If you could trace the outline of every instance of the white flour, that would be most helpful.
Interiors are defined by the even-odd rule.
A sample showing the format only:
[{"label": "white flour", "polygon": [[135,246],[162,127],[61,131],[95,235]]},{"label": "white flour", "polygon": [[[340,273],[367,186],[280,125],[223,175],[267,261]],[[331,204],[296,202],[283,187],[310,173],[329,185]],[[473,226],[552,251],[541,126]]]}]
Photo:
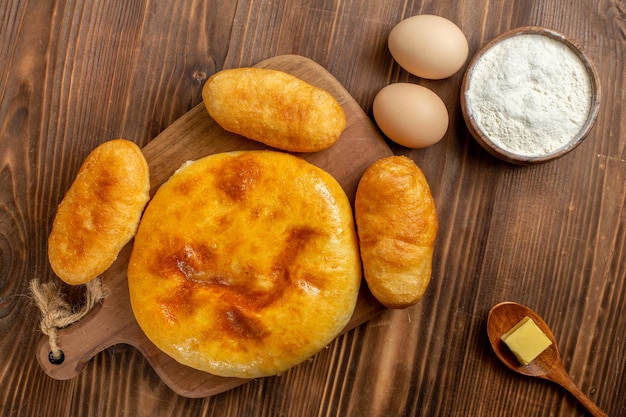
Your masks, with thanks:
[{"label": "white flour", "polygon": [[553,152],[567,145],[581,129],[587,120],[591,105],[591,82],[583,63],[569,47],[547,36],[535,34],[525,34],[511,37],[500,42],[490,49],[477,61],[470,78],[468,89],[465,94],[467,107],[480,127],[492,141],[509,152],[523,156],[542,156]]}]

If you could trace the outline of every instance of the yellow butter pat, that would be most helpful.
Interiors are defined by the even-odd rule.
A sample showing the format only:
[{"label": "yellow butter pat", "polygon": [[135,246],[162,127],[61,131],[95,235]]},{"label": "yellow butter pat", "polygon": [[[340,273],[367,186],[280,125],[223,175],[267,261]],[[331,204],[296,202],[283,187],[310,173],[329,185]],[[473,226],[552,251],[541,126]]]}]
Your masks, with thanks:
[{"label": "yellow butter pat", "polygon": [[550,340],[539,328],[531,318],[526,316],[510,330],[500,338],[509,348],[514,354],[522,365],[527,365],[531,362],[552,344]]}]

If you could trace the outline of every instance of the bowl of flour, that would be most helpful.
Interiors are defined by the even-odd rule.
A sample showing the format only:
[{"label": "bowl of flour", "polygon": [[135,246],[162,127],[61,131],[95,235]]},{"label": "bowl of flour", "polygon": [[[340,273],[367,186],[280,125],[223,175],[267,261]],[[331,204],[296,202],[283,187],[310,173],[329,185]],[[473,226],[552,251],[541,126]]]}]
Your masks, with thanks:
[{"label": "bowl of flour", "polygon": [[523,27],[506,32],[486,44],[470,61],[462,82],[461,105],[464,118],[470,132],[480,145],[493,155],[505,161],[517,164],[530,164],[550,161],[571,151],[587,136],[597,117],[600,99],[600,88],[596,70],[577,45],[558,32],[540,27]]}]

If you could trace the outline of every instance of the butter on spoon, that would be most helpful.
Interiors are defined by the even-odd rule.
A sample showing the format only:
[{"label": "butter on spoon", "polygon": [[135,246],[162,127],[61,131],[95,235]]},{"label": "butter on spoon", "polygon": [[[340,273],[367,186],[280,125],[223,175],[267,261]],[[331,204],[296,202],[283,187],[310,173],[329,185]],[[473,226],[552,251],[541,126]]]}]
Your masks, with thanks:
[{"label": "butter on spoon", "polygon": [[551,340],[547,337],[530,317],[526,316],[518,323],[500,338],[515,355],[522,365],[528,365],[552,344]]},{"label": "butter on spoon", "polygon": [[[487,322],[487,329],[489,340],[494,351],[500,360],[510,369],[521,374],[540,378],[554,382],[560,385],[573,395],[594,417],[607,417],[607,415],[577,387],[565,369],[559,354],[555,338],[548,326],[539,315],[529,308],[520,304],[512,302],[503,302],[495,306],[490,310]],[[551,343],[527,364],[523,365],[502,339],[503,336],[522,321],[526,317],[530,318]]]}]

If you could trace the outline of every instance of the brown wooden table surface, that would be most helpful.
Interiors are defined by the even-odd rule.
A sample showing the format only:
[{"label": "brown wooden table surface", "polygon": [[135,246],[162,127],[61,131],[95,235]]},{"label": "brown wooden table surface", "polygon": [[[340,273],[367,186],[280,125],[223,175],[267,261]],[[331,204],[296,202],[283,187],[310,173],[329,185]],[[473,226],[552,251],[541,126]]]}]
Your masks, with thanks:
[{"label": "brown wooden table surface", "polygon": [[[625,88],[626,3],[622,0],[422,1],[289,1],[3,0],[0,6],[0,339],[0,416],[12,416],[561,416],[586,415],[583,409],[560,387],[514,374],[497,361],[486,336],[487,311],[499,301],[521,301],[541,314],[554,331],[567,369],[580,388],[611,416],[626,416],[626,135]],[[280,376],[256,380],[212,398],[190,399],[173,394],[134,348],[119,344],[97,355],[76,378],[61,382],[45,375],[35,359],[39,315],[28,290],[29,280],[58,281],[47,264],[46,243],[56,209],[86,155],[99,143],[119,136],[143,146],[201,101],[201,86],[210,75],[223,68],[247,66],[283,53],[309,57],[332,73],[370,116],[373,98],[380,88],[395,81],[422,83],[443,97],[452,121],[444,140],[430,148],[416,151],[393,145],[393,152],[410,156],[425,171],[437,204],[440,221],[432,283],[420,304],[406,310],[388,311],[342,336],[314,358]],[[429,81],[410,76],[393,62],[385,43],[390,28],[405,17],[423,13],[439,14],[457,23],[468,38],[471,54],[500,32],[520,26],[541,25],[563,32],[580,45],[597,67],[603,92],[599,118],[589,138],[573,152],[556,161],[529,167],[511,166],[492,157],[470,137],[460,112],[459,93],[463,70],[447,80]],[[70,299],[81,299],[78,290],[62,287]]]}]

